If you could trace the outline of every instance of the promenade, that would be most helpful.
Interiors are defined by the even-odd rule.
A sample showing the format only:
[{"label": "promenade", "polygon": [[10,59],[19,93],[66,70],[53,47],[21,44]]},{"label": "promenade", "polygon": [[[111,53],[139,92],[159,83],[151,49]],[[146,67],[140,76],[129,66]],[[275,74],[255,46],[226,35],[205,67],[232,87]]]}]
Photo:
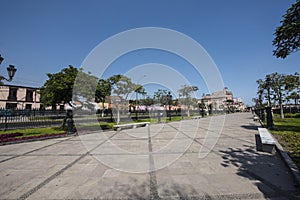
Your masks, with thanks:
[{"label": "promenade", "polygon": [[224,116],[217,116],[213,122],[210,117],[201,119],[185,120],[178,122],[155,124],[145,127],[134,129],[118,131],[94,132],[77,136],[40,141],[0,146],[0,199],[279,199],[295,199],[300,198],[293,177],[279,155],[262,152],[257,150],[257,129],[259,123],[253,121],[251,113],[237,113]]}]

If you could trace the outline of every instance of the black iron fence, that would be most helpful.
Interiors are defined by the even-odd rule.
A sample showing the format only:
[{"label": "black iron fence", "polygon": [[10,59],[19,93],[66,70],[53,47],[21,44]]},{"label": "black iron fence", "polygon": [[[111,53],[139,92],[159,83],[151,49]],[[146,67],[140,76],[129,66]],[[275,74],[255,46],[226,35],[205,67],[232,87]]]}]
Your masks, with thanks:
[{"label": "black iron fence", "polygon": [[[47,127],[60,126],[63,122],[66,117],[66,110],[22,110],[0,109],[0,130],[24,129],[25,128]],[[76,125],[93,123],[94,122],[116,122],[116,110],[108,109],[104,110],[93,111],[79,110],[75,110],[73,117]],[[165,110],[129,112],[125,110],[120,110],[120,121],[122,122],[135,120],[139,119],[143,119],[163,117],[173,117],[178,116],[185,117],[188,115],[188,111],[175,110],[169,111]],[[191,116],[198,115],[202,115],[201,111],[197,110],[190,110],[189,112]]]}]

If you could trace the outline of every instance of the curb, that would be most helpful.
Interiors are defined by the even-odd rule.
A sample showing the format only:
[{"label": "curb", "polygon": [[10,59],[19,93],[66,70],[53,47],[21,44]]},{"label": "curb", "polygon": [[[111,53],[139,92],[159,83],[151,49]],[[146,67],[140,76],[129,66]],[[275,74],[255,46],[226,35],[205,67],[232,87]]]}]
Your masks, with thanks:
[{"label": "curb", "polygon": [[292,174],[295,180],[295,185],[296,187],[300,188],[300,174],[299,170],[296,165],[292,160],[288,154],[283,150],[283,148],[276,139],[276,138],[272,137],[275,139],[276,143],[276,150],[279,152],[280,156],[284,161],[289,170]]},{"label": "curb", "polygon": [[47,137],[35,138],[20,140],[15,141],[1,142],[0,141],[0,146],[15,144],[30,142],[41,141],[51,139],[65,138],[73,136],[74,135],[69,135],[65,134],[63,135],[51,136]]},{"label": "curb", "polygon": [[[277,140],[273,135],[273,134],[269,132],[269,129],[268,131],[273,137],[276,143],[275,147],[277,152],[278,152],[281,158],[284,162],[286,166],[287,166],[293,177],[295,181],[295,187],[300,188],[300,172],[296,165],[287,153],[285,152],[283,148]],[[259,121],[262,127],[264,127],[264,126],[261,120],[259,118]]]}]

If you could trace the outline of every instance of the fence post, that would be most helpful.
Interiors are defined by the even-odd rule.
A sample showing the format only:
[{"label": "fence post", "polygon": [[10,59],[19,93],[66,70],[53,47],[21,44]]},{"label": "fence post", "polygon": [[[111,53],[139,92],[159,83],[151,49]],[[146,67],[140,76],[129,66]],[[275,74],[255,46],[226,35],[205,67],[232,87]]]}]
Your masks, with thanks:
[{"label": "fence post", "polygon": [[8,113],[7,108],[4,113],[5,115],[5,124],[4,131],[8,130],[7,129],[7,117]]}]

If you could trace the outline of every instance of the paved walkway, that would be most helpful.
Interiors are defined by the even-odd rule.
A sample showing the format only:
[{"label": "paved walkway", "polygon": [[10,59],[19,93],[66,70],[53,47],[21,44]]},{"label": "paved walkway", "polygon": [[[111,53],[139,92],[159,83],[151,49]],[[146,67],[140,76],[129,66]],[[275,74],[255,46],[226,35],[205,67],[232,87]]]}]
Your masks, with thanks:
[{"label": "paved walkway", "polygon": [[[300,197],[294,186],[294,180],[285,165],[277,154],[270,154],[258,151],[256,145],[257,123],[253,121],[250,113],[239,113],[226,116],[224,125],[213,121],[209,118],[153,125],[147,127],[121,131],[97,132],[76,137],[64,138],[3,146],[0,146],[0,199],[295,199]],[[223,117],[216,117],[217,121],[222,122]]]}]

